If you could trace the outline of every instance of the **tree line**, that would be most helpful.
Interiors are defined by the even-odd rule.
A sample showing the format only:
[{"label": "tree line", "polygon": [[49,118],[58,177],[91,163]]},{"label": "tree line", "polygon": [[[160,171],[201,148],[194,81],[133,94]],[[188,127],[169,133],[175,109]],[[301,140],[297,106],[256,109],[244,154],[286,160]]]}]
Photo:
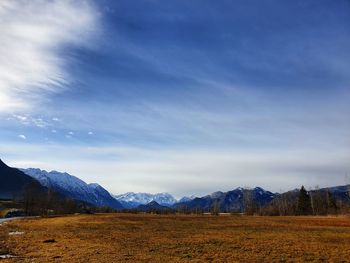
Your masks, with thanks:
[{"label": "tree line", "polygon": [[243,191],[242,206],[238,209],[225,209],[221,207],[219,199],[214,199],[210,207],[205,209],[198,207],[188,208],[190,207],[183,206],[177,209],[178,213],[198,214],[209,213],[213,215],[218,215],[223,212],[226,213],[252,215],[277,216],[287,216],[310,215],[325,215],[350,214],[350,189],[341,197],[337,197],[330,191],[326,189],[319,189],[317,186],[314,190],[307,191],[303,185],[300,189],[276,195],[274,199],[266,204],[261,204],[254,196],[253,190],[247,189]]},{"label": "tree line", "polygon": [[[254,197],[252,190],[245,190],[243,193],[242,207],[238,210],[230,211],[232,213],[242,213],[248,215],[288,216],[303,215],[325,215],[350,214],[350,200],[348,192],[345,199],[335,197],[331,191],[323,189],[316,189],[307,191],[303,185],[299,190],[287,192],[276,196],[272,201],[262,206]],[[71,214],[76,213],[117,212],[138,213],[137,209],[125,209],[118,211],[109,207],[96,207],[90,204],[68,198],[63,196],[50,188],[43,190],[36,182],[26,186],[21,195],[16,198],[16,203],[20,205],[26,215],[39,215],[43,216],[52,215]],[[158,214],[171,214],[175,213],[192,214],[201,214],[208,212],[214,215],[218,215],[222,212],[229,212],[227,211],[221,211],[219,200],[213,200],[211,207],[207,209],[203,209],[199,207],[189,209],[185,207],[174,209],[158,210],[154,209],[147,212]]]},{"label": "tree line", "polygon": [[51,188],[45,188],[41,187],[38,183],[32,182],[24,187],[22,193],[14,198],[15,203],[22,209],[25,215],[30,216],[34,216],[38,215],[42,216],[55,215],[69,214],[78,213],[84,212],[85,213],[93,210],[94,209],[91,205],[68,198],[62,195]]},{"label": "tree line", "polygon": [[307,191],[303,185],[298,191],[293,191],[281,194],[264,207],[259,207],[254,204],[254,200],[250,200],[250,205],[246,211],[247,214],[269,215],[276,216],[282,216],[311,215],[325,215],[350,214],[350,205],[349,190],[343,198],[336,198],[332,192],[326,189],[319,189],[317,186],[314,190]]}]

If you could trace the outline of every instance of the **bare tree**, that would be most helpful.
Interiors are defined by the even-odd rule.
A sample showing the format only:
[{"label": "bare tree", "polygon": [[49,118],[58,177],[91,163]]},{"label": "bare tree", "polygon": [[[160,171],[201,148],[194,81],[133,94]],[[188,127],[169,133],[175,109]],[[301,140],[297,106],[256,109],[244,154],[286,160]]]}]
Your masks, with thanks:
[{"label": "bare tree", "polygon": [[212,215],[219,215],[220,211],[220,204],[218,199],[215,199],[212,205],[212,212],[211,210]]},{"label": "bare tree", "polygon": [[244,213],[248,215],[255,215],[253,214],[257,211],[257,207],[254,198],[253,194],[253,190],[249,189],[245,189],[243,192],[243,197]]}]

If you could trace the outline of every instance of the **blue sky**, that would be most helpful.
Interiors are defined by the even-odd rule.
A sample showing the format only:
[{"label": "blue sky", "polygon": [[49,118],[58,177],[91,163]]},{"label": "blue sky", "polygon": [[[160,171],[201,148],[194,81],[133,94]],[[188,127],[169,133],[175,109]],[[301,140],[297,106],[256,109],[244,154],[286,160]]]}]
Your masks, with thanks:
[{"label": "blue sky", "polygon": [[10,165],[20,167],[38,167],[49,170],[67,171],[89,182],[98,182],[114,193],[133,191],[157,192],[168,191],[178,196],[193,194],[200,195],[219,190],[228,190],[241,186],[261,186],[274,191],[287,190],[304,185],[310,187],[350,183],[350,1],[315,1],[257,1],[159,1],[155,0],[135,1],[34,1],[1,1],[0,6],[0,58],[0,155]]}]

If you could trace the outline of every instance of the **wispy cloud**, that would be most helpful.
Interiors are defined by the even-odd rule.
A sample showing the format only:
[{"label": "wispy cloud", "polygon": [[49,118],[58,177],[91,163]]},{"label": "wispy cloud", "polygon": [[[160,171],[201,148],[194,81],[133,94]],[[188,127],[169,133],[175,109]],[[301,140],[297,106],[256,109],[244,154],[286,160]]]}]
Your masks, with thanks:
[{"label": "wispy cloud", "polygon": [[56,92],[60,90],[70,82],[71,78],[65,70],[65,65],[69,62],[67,57],[62,55],[62,48],[68,45],[89,46],[94,35],[98,30],[98,13],[90,2],[82,0],[54,1],[37,0],[29,1],[21,0],[17,1],[5,0],[0,2],[0,55],[1,59],[0,68],[0,113],[26,109],[30,109],[33,104],[42,98],[44,92]]},{"label": "wispy cloud", "polygon": [[[29,126],[34,126],[40,128],[45,128],[49,126],[51,126],[50,125],[49,121],[45,120],[41,117],[35,117],[27,115],[23,115],[16,114],[12,115],[13,118],[14,119],[24,125]],[[9,119],[11,119],[10,117]]]}]

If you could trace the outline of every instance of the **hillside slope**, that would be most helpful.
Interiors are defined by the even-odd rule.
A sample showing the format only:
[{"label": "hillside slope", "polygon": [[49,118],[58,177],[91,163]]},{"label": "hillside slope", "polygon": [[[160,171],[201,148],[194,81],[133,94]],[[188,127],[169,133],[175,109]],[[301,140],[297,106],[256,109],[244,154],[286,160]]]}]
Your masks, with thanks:
[{"label": "hillside slope", "polygon": [[0,199],[12,199],[21,195],[27,186],[32,184],[40,189],[45,190],[45,188],[40,185],[37,181],[16,168],[12,168],[8,166],[1,160],[0,161]]},{"label": "hillside slope", "polygon": [[47,172],[47,171],[35,168],[29,168],[27,169],[21,169],[23,172],[39,181],[44,187],[52,188],[59,193],[60,193],[75,200],[83,201],[91,204],[95,206],[100,207],[107,206],[116,209],[121,209],[124,207],[116,199],[111,196],[109,192],[99,185],[97,184],[87,184],[82,180],[78,178],[67,173],[63,173],[55,171]]}]

